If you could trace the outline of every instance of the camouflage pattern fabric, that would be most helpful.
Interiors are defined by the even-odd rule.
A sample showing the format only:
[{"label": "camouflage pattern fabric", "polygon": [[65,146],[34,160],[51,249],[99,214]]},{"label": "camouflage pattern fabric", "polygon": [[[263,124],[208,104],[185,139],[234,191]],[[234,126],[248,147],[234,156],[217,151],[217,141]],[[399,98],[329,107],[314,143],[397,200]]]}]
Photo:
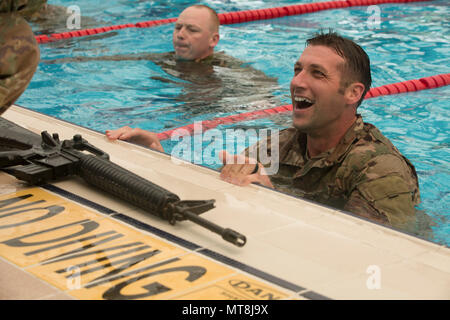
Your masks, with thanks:
[{"label": "camouflage pattern fabric", "polygon": [[1,0],[0,3],[0,13],[9,13],[18,11],[19,9],[24,7],[27,5],[28,1],[29,0]]},{"label": "camouflage pattern fabric", "polygon": [[13,13],[11,12],[19,13],[23,17],[28,20],[40,14],[39,12],[45,8],[47,0],[0,0],[0,13]]},{"label": "camouflage pattern fabric", "polygon": [[22,8],[19,4],[28,3],[24,0],[19,0],[15,1],[11,0],[7,1],[2,0],[0,8],[0,115],[12,104],[17,100],[27,87],[37,67],[39,60],[39,49],[33,33],[29,25],[15,10]]},{"label": "camouflage pattern fabric", "polygon": [[[420,198],[417,175],[414,166],[398,150],[375,126],[364,122],[361,116],[357,114],[357,119],[336,147],[313,158],[309,158],[306,149],[306,135],[293,128],[286,129],[279,133],[279,170],[277,174],[271,176],[271,181],[277,190],[324,204],[339,209],[351,212],[377,222],[405,230],[411,231],[415,229],[416,219],[415,205],[419,204]],[[267,148],[269,156],[272,152],[270,138],[258,143],[250,148]],[[247,156],[251,150],[247,149]],[[262,164],[267,166],[271,164]]]}]

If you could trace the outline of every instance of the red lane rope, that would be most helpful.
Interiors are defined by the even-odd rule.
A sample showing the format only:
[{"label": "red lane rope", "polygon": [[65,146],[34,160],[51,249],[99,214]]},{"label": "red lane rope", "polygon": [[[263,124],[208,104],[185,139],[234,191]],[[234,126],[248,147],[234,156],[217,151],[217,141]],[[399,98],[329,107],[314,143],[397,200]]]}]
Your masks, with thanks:
[{"label": "red lane rope", "polygon": [[[396,83],[384,85],[379,87],[371,88],[366,94],[365,99],[386,95],[398,94],[407,92],[411,92],[440,87],[450,85],[450,73],[446,74],[441,74],[418,79],[414,79]],[[201,124],[202,132],[216,127],[223,124],[230,124],[238,122],[264,118],[274,114],[284,113],[292,111],[292,105],[285,105],[276,107],[233,115],[224,117],[220,117],[209,120],[202,121]],[[178,133],[183,133],[187,131],[191,136],[194,132],[194,123],[181,127],[158,133],[158,138],[161,140],[169,139],[175,131],[180,130]]]},{"label": "red lane rope", "polygon": [[[218,14],[221,24],[234,24],[252,21],[280,18],[285,16],[298,15],[310,13],[325,10],[337,9],[356,6],[365,6],[392,3],[404,3],[430,1],[432,0],[343,0],[341,1],[332,1],[311,3],[270,8],[222,13]],[[150,27],[176,22],[177,18],[164,19],[140,22],[133,24],[133,23],[111,26],[71,31],[67,32],[36,36],[37,43],[46,43],[68,38],[88,36],[126,28],[141,28]]]}]

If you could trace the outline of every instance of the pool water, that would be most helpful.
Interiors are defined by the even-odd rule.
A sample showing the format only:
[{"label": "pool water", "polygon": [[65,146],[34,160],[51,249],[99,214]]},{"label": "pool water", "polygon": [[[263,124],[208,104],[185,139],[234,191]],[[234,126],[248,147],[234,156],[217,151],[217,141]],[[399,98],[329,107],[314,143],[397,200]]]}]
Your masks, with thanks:
[{"label": "pool water", "polygon": [[[198,121],[277,105],[290,104],[289,83],[293,74],[293,65],[300,55],[306,39],[319,30],[332,28],[344,36],[352,38],[364,48],[371,58],[373,87],[413,79],[450,72],[450,52],[449,3],[444,0],[406,4],[380,4],[380,24],[374,29],[369,23],[370,14],[365,7],[356,7],[240,24],[221,26],[221,41],[216,49],[245,62],[247,66],[263,72],[269,77],[276,78],[278,84],[270,88],[271,92],[262,104],[260,100],[252,104],[244,98],[255,92],[249,87],[236,97],[228,96],[197,108],[178,99],[189,94],[190,86],[185,83],[162,82],[154,77],[177,81],[176,77],[166,74],[159,66],[148,60],[132,61],[102,61],[59,63],[43,63],[51,60],[77,56],[94,57],[172,51],[172,24],[149,28],[130,28],[90,37],[76,38],[40,45],[42,62],[29,87],[17,103],[31,109],[102,132],[126,125],[159,132],[175,128]],[[359,110],[365,121],[376,125],[415,166],[418,174],[422,201],[420,207],[433,221],[433,237],[429,240],[450,246],[450,197],[450,167],[448,106],[450,86],[398,95],[366,99]],[[89,27],[121,24],[175,17],[188,5],[201,2],[193,1],[111,1],[100,3],[84,0],[77,0],[82,16],[89,23]],[[218,127],[224,133],[229,129],[240,129],[247,138],[237,144],[236,153],[257,140],[259,129],[281,129],[291,126],[290,114],[285,114]],[[220,12],[265,8],[302,3],[313,1],[209,1],[201,1]],[[200,163],[216,170],[220,165],[214,153],[200,152]],[[68,31],[64,26],[56,25],[51,28],[33,24],[36,34]],[[162,145],[169,154],[177,147],[178,141],[165,140]],[[209,150],[214,139],[200,139],[201,151]],[[74,4],[68,0],[54,0],[51,4],[67,6]],[[183,155],[189,160],[195,161],[193,154]],[[232,84],[239,89],[240,82]]]}]

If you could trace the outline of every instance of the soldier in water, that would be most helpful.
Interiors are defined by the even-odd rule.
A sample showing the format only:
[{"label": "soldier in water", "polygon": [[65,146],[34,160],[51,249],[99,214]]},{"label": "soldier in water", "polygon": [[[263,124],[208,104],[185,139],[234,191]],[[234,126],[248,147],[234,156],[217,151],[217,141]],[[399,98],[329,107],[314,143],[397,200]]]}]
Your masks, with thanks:
[{"label": "soldier in water", "polygon": [[[334,33],[318,34],[307,41],[307,46],[294,66],[294,74],[290,87],[293,108],[292,127],[282,131],[278,135],[279,143],[272,146],[270,139],[261,141],[246,151],[245,155],[229,155],[224,151],[221,155],[224,166],[221,172],[221,179],[241,186],[256,183],[359,215],[374,221],[408,231],[415,231],[418,221],[416,207],[420,201],[418,178],[414,166],[374,125],[364,122],[357,110],[371,85],[371,75],[369,58],[362,48],[352,41]],[[271,163],[261,163],[261,155],[278,153],[278,171],[269,173],[265,170]],[[257,155],[257,162],[248,158],[250,154]]]},{"label": "soldier in water", "polygon": [[[275,106],[280,102],[274,98],[273,93],[279,86],[276,78],[270,77],[239,60],[223,53],[214,50],[219,41],[219,19],[217,13],[209,7],[204,5],[194,5],[185,9],[179,16],[175,24],[173,35],[173,42],[174,52],[162,53],[151,53],[93,57],[73,57],[41,61],[46,64],[97,61],[150,60],[171,76],[171,79],[162,77],[152,77],[153,79],[172,83],[183,88],[182,92],[176,97],[175,102],[182,102],[179,108],[186,114],[195,115],[200,114],[237,111],[238,108],[254,109]],[[114,130],[107,130],[107,136],[112,140],[118,139],[127,140],[150,147],[155,142],[159,149],[159,141],[155,141],[153,133],[137,128],[131,128],[127,126]]]}]

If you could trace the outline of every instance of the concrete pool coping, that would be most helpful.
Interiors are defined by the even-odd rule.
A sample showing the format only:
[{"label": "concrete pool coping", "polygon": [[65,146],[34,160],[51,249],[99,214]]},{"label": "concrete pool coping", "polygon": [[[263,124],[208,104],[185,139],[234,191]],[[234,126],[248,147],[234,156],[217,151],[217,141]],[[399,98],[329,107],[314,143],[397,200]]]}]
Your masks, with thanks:
[{"label": "concrete pool coping", "polygon": [[[224,227],[228,227],[247,235],[247,244],[241,248],[233,246],[207,230],[188,221],[179,222],[174,226],[137,208],[97,190],[77,178],[57,182],[43,187],[41,192],[4,173],[0,173],[0,199],[27,191],[58,197],[51,201],[68,203],[66,210],[70,212],[73,202],[90,212],[82,213],[107,225],[114,224],[135,238],[141,236],[161,245],[172,259],[199,261],[211,276],[197,283],[181,280],[171,285],[172,291],[149,297],[159,299],[202,299],[206,297],[225,299],[224,291],[235,297],[260,299],[264,288],[271,292],[265,298],[301,299],[450,299],[450,249],[446,247],[373,223],[355,216],[253,185],[243,188],[221,181],[216,171],[182,161],[171,161],[170,156],[121,141],[109,142],[104,135],[18,106],[13,106],[2,116],[36,133],[46,130],[59,133],[61,139],[68,139],[79,133],[92,144],[108,153],[113,162],[177,194],[183,200],[216,199],[215,207],[201,216]],[[81,287],[63,286],[53,269],[47,269],[42,256],[31,259],[30,254],[9,245],[12,236],[19,237],[40,230],[47,224],[39,222],[31,229],[30,225],[0,230],[0,271],[2,275],[0,282],[0,299],[95,299],[105,297],[105,293],[121,280],[111,277],[97,287],[103,290],[86,289],[83,280]],[[141,292],[144,280],[140,280],[130,292]],[[252,282],[258,289],[249,289]],[[137,272],[128,275],[130,280]]]}]

